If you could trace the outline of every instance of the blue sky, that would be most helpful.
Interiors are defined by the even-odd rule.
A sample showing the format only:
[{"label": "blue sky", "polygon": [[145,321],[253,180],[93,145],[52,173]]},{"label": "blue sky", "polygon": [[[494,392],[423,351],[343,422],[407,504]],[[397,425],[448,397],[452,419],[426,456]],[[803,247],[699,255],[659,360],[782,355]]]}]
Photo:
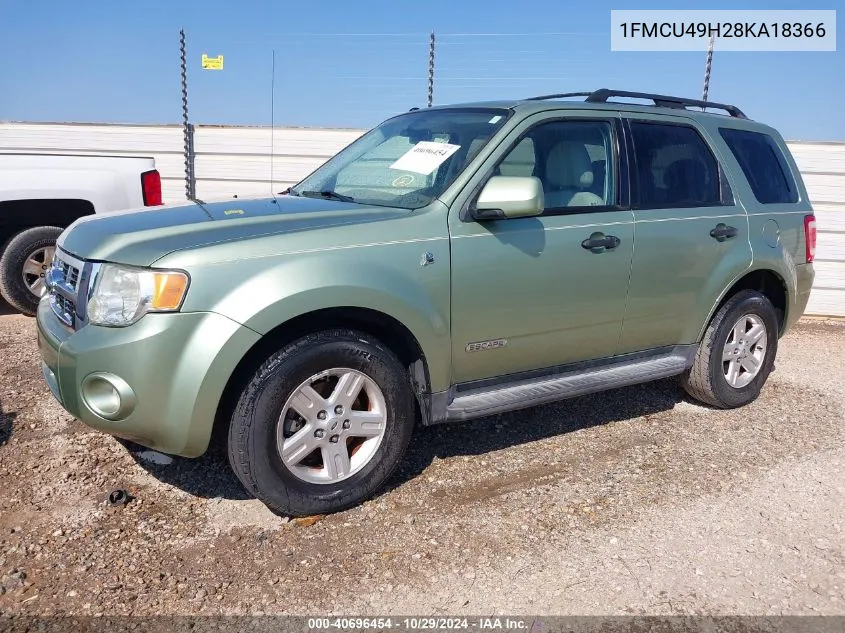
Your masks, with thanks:
[{"label": "blue sky", "polygon": [[[0,10],[0,120],[159,123],[177,123],[181,116],[178,32],[184,26],[188,41],[190,115],[195,124],[270,124],[271,50],[276,49],[276,125],[368,127],[397,112],[426,104],[428,32],[437,33],[435,104],[608,87],[701,97],[705,56],[703,52],[610,52],[610,9],[676,9],[675,2],[592,1],[566,4],[558,0],[428,0],[402,3],[382,0],[253,0],[238,2],[231,0],[147,0],[142,3],[85,0],[3,1]],[[715,52],[709,98],[738,105],[753,118],[774,125],[789,139],[845,140],[845,52],[838,37],[837,52],[795,53]],[[750,0],[737,7],[734,2],[692,3],[685,8],[797,9],[798,2]],[[225,56],[225,69],[219,73],[200,69],[201,53]],[[810,9],[841,9],[841,0],[818,0]]]}]

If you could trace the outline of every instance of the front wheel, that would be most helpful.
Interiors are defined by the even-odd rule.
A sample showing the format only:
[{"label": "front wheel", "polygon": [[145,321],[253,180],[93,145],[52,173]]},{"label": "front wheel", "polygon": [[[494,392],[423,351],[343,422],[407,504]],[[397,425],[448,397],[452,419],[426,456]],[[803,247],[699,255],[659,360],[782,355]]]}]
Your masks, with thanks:
[{"label": "front wheel", "polygon": [[354,506],[375,494],[399,463],[408,445],[413,430],[416,408],[405,368],[391,351],[370,336],[349,330],[331,330],[308,335],[272,355],[257,371],[242,392],[231,419],[228,443],[229,461],[236,475],[248,490],[274,511],[293,516],[335,512]]},{"label": "front wheel", "polygon": [[716,313],[706,331],[691,368],[681,376],[682,385],[689,395],[706,404],[721,408],[736,408],[754,401],[758,396],[773,367],[777,351],[779,331],[777,313],[768,298],[756,291],[744,290],[731,297]]}]

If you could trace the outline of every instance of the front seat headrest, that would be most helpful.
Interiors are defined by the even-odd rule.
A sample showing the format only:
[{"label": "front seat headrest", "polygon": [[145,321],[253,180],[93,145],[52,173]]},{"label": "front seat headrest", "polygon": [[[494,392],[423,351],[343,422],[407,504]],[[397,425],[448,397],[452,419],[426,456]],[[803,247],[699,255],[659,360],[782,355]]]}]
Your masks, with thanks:
[{"label": "front seat headrest", "polygon": [[553,187],[580,190],[584,190],[592,186],[594,177],[592,169],[592,162],[584,144],[580,142],[567,140],[559,143],[549,152],[546,163],[546,182]]}]

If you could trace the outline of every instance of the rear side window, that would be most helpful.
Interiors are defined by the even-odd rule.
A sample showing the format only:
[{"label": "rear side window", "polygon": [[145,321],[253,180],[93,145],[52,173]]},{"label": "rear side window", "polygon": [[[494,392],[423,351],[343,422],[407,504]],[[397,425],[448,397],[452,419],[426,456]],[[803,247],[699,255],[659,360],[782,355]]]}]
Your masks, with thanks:
[{"label": "rear side window", "polygon": [[718,162],[706,143],[694,128],[685,125],[665,124],[632,121],[630,125],[633,141],[637,179],[633,206],[641,209],[656,208],[717,206],[723,204],[723,194]]},{"label": "rear side window", "polygon": [[758,202],[762,204],[793,203],[798,201],[797,187],[780,149],[770,136],[762,133],[728,128],[720,128],[720,134],[737,160]]}]

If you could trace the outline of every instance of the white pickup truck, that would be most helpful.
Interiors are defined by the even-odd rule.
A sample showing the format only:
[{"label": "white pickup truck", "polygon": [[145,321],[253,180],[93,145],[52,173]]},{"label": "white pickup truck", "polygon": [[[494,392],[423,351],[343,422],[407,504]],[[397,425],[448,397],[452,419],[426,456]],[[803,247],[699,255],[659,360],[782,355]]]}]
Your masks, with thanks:
[{"label": "white pickup truck", "polygon": [[34,315],[40,298],[45,291],[44,276],[52,260],[56,239],[65,228],[81,216],[162,205],[161,179],[152,157],[72,155],[0,152],[0,294],[13,308],[27,315]]}]

